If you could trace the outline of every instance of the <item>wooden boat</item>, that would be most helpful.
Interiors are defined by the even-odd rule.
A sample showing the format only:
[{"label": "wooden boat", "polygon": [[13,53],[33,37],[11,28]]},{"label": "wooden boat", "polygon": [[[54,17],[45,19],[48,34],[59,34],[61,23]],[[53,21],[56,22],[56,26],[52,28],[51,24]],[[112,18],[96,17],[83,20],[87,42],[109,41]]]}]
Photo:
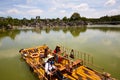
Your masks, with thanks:
[{"label": "wooden boat", "polygon": [[[83,64],[83,60],[81,59],[71,60],[67,57],[70,57],[64,53],[66,51],[61,51],[59,55],[58,55],[61,59],[61,61],[59,63],[55,62],[55,66],[59,69],[66,79],[64,80],[116,80],[112,78],[111,79],[110,74],[104,74],[100,73],[97,71],[87,67],[84,65]],[[32,48],[22,49],[18,52],[20,52],[22,57],[30,67],[38,76],[39,79],[42,80],[48,80],[48,79],[45,75],[45,71],[44,67],[45,61],[44,61],[45,59],[41,57],[44,56],[45,49],[49,47],[45,45],[43,45],[41,46],[36,47]],[[49,50],[49,55],[53,55],[54,52],[53,51],[49,49],[48,52]],[[50,76],[52,77],[49,79],[53,80],[57,80],[57,78],[55,77]],[[69,74],[68,69],[72,69],[70,73]]]}]

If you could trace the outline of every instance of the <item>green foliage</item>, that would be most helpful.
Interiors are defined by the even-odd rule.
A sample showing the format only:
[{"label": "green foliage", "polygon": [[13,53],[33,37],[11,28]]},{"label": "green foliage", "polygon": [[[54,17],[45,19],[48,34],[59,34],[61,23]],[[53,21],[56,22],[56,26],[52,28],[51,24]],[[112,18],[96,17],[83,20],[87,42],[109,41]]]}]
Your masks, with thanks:
[{"label": "green foliage", "polygon": [[100,21],[111,21],[111,17],[110,17],[106,15],[106,16],[100,18]]},{"label": "green foliage", "polygon": [[40,22],[40,16],[36,16],[36,22]]},{"label": "green foliage", "polygon": [[68,20],[66,16],[64,17],[63,18],[63,19],[61,20],[66,21]]},{"label": "green foliage", "polygon": [[120,21],[120,15],[114,15],[116,16],[111,16],[111,21]]},{"label": "green foliage", "polygon": [[55,26],[56,25],[60,25],[58,24],[63,25],[72,25],[76,24],[77,26],[77,23],[82,24],[84,24],[80,22],[84,22],[85,23],[90,22],[94,24],[95,23],[96,24],[97,23],[112,22],[117,21],[119,24],[120,19],[120,15],[108,16],[108,15],[98,18],[91,18],[81,17],[79,13],[76,12],[72,14],[70,18],[65,17],[67,16],[63,17],[63,19],[58,18],[54,19],[56,18],[50,19],[40,19],[40,16],[36,16],[36,18],[32,18],[29,20],[25,18],[21,19],[13,18],[9,16],[7,18],[1,17],[0,18],[0,29],[5,28],[3,29],[8,29],[12,27],[10,26],[18,26],[27,25],[25,26],[32,25],[36,25],[36,23],[39,23],[43,25],[43,26],[47,24],[45,23]]},{"label": "green foliage", "polygon": [[8,23],[4,21],[0,21],[0,28],[3,28],[8,25]]},{"label": "green foliage", "polygon": [[20,20],[16,19],[13,19],[13,24],[14,26],[18,26],[22,24],[21,23]]},{"label": "green foliage", "polygon": [[120,21],[120,15],[108,16],[107,15],[102,17],[101,16],[100,21]]},{"label": "green foliage", "polygon": [[60,21],[60,18],[56,18],[56,21]]},{"label": "green foliage", "polygon": [[85,17],[81,17],[82,22],[83,21],[87,21],[87,18]]},{"label": "green foliage", "polygon": [[79,13],[73,13],[71,17],[70,16],[70,21],[76,21],[81,19],[79,18],[81,18]]}]

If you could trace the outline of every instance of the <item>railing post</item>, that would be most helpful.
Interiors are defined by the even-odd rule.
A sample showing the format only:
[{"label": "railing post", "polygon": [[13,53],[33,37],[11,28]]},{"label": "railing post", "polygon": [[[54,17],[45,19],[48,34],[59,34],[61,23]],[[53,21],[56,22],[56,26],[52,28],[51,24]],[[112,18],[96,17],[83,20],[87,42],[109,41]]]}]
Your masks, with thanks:
[{"label": "railing post", "polygon": [[84,63],[86,66],[86,53],[84,53]]},{"label": "railing post", "polygon": [[88,53],[88,65],[89,63],[89,59],[90,55]]},{"label": "railing post", "polygon": [[81,59],[83,59],[83,53],[81,51]]},{"label": "railing post", "polygon": [[90,58],[92,58],[92,62],[91,60],[93,66],[93,56]]}]

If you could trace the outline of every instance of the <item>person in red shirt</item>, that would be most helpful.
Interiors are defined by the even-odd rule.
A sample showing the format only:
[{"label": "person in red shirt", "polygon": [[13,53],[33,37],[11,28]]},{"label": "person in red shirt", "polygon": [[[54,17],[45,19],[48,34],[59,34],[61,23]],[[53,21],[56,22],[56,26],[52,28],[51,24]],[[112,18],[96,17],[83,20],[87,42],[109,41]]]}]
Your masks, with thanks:
[{"label": "person in red shirt", "polygon": [[59,60],[59,56],[58,55],[60,52],[61,51],[59,46],[56,46],[55,51],[54,49],[54,53],[55,61],[58,62]]}]

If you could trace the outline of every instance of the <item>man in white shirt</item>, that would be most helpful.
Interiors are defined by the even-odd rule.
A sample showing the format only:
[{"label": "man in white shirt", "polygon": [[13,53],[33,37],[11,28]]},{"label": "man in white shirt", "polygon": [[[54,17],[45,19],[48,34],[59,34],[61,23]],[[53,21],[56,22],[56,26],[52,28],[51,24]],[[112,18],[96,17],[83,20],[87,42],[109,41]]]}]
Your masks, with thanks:
[{"label": "man in white shirt", "polygon": [[54,66],[53,58],[54,57],[49,55],[49,57],[46,62],[45,65],[45,71],[47,75],[48,79],[49,80],[50,80],[50,77],[53,76],[57,77],[58,80],[63,80],[63,78],[64,78],[62,73]]}]

